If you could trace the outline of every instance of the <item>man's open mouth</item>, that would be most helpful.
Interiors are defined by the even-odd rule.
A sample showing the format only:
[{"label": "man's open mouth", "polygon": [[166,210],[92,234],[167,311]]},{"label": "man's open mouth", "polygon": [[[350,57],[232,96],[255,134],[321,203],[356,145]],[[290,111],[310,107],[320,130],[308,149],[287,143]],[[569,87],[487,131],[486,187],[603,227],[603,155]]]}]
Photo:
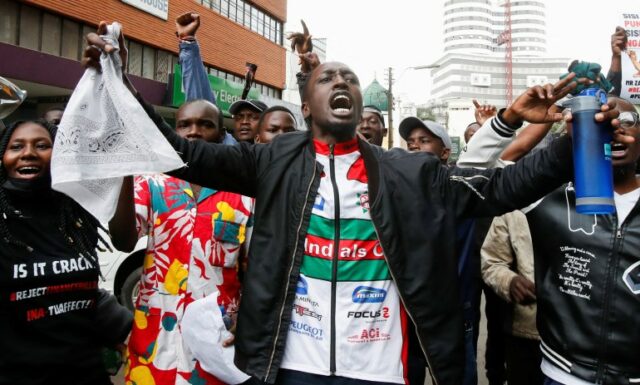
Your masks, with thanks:
[{"label": "man's open mouth", "polygon": [[617,143],[613,143],[611,147],[611,154],[612,158],[617,159],[624,158],[627,154],[628,149],[626,145],[625,144]]},{"label": "man's open mouth", "polygon": [[346,114],[350,112],[353,104],[349,93],[345,92],[341,92],[335,94],[330,101],[330,107],[335,113],[342,114]]}]

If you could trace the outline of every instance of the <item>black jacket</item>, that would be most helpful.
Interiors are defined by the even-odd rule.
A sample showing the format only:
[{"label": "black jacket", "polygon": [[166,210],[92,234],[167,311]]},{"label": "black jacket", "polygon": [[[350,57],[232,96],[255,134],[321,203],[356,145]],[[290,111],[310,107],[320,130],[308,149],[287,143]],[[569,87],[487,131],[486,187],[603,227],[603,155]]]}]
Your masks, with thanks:
[{"label": "black jacket", "polygon": [[640,311],[640,209],[637,203],[623,224],[617,224],[617,215],[583,215],[575,212],[575,194],[572,188],[565,186],[552,193],[526,215],[530,225],[535,257],[535,269],[538,313],[537,322],[542,342],[541,349],[547,360],[564,370],[591,383],[613,385],[640,383],[640,328],[637,322]]},{"label": "black jacket", "polygon": [[[443,167],[435,156],[396,149],[387,151],[360,140],[360,148],[368,174],[370,212],[393,279],[398,288],[403,303],[412,321],[437,384],[461,384],[463,369],[463,325],[458,296],[457,259],[455,253],[456,222],[460,217],[493,216],[522,207],[548,193],[567,180],[572,171],[570,143],[565,137],[542,151],[512,166],[499,170],[476,170]],[[248,267],[239,314],[236,342],[236,362],[241,370],[273,384],[282,360],[309,219],[322,171],[316,161],[310,133],[302,132],[280,135],[270,145],[248,145],[224,146],[197,141],[189,142],[178,137],[148,105],[144,107],[188,166],[170,174],[196,184],[256,197],[253,235],[250,246]]]}]

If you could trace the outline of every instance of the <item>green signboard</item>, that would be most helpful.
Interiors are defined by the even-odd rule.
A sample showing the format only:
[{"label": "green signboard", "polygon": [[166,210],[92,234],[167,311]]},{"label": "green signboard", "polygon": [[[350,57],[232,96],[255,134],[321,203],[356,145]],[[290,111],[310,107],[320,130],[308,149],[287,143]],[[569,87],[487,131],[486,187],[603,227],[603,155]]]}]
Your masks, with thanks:
[{"label": "green signboard", "polygon": [[[208,76],[211,88],[216,98],[217,105],[222,111],[225,116],[230,117],[229,108],[233,102],[241,99],[243,89],[243,85],[213,76],[209,74]],[[182,85],[182,73],[180,64],[175,64],[171,85],[170,95],[171,95],[170,105],[177,108],[185,102],[185,96]],[[256,89],[252,88],[248,95],[248,99],[259,99],[260,94]]]}]

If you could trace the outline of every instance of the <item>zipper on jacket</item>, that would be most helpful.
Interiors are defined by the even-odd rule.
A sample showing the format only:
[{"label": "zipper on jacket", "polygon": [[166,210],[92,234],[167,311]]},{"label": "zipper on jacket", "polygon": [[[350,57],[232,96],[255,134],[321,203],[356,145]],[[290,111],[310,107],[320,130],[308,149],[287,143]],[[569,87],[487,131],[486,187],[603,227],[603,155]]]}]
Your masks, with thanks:
[{"label": "zipper on jacket", "polygon": [[608,343],[607,343],[609,312],[610,314],[611,290],[612,283],[615,279],[614,275],[619,258],[619,249],[622,243],[622,224],[618,223],[618,218],[616,213],[615,218],[615,235],[612,258],[610,258],[608,264],[606,272],[606,278],[604,290],[605,294],[604,303],[604,308],[602,314],[600,340],[601,348],[599,349],[600,357],[597,367],[595,384],[604,384],[605,368],[605,363],[607,352]]},{"label": "zipper on jacket", "polygon": [[317,167],[315,165],[305,196],[304,202],[300,216],[300,220],[297,228],[295,246],[291,258],[291,263],[288,270],[287,280],[282,301],[282,307],[281,307],[276,330],[276,335],[273,341],[272,350],[267,369],[267,371],[263,380],[266,382],[270,374],[275,355],[277,342],[279,340],[281,327],[284,311],[286,307],[286,299],[288,294],[291,274],[295,264],[295,258],[298,248],[300,233],[304,220],[304,216],[307,206],[313,183],[316,177]]},{"label": "zipper on jacket", "polygon": [[340,202],[335,173],[335,160],[334,155],[335,145],[330,145],[330,152],[329,156],[331,179],[333,189],[334,201],[334,245],[332,261],[331,290],[331,329],[330,352],[330,372],[333,376],[336,371],[336,302],[337,280],[338,263],[340,232]]},{"label": "zipper on jacket", "polygon": [[[422,352],[427,361],[428,366],[430,374],[432,378],[434,385],[439,385],[434,373],[433,366],[426,350],[420,336],[417,324],[414,319],[410,312],[402,295],[401,290],[398,289],[397,292],[403,306],[414,327],[416,333],[416,337],[419,343]],[[384,258],[393,281],[397,285],[397,280],[389,263],[387,255],[379,232],[375,222],[372,216],[372,223],[382,251]]]}]

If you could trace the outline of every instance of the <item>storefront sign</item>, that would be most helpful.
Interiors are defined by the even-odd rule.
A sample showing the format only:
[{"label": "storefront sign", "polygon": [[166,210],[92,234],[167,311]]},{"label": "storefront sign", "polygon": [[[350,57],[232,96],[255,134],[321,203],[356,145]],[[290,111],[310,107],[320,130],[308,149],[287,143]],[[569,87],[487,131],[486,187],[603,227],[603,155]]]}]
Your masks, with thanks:
[{"label": "storefront sign", "polygon": [[[230,117],[229,108],[233,102],[241,99],[243,89],[243,85],[213,76],[214,75],[208,75],[211,88],[216,98],[216,104],[222,111],[225,116]],[[185,102],[185,96],[182,84],[182,74],[180,64],[175,64],[174,69],[173,78],[171,82],[171,99],[170,104],[174,107],[178,107]],[[260,94],[256,89],[252,88],[249,92],[247,99],[260,99]]]},{"label": "storefront sign", "polygon": [[168,18],[169,0],[123,0],[121,1],[146,12],[167,21]]}]

